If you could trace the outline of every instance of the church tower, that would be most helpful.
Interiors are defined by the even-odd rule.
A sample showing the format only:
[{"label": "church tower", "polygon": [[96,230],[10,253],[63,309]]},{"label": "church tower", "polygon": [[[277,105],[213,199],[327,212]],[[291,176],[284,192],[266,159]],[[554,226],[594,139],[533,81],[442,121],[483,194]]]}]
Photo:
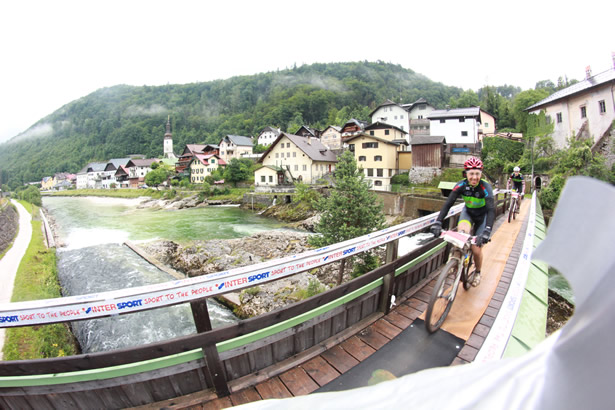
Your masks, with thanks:
[{"label": "church tower", "polygon": [[168,120],[166,126],[166,132],[164,136],[164,140],[163,151],[164,155],[162,156],[165,158],[173,159],[177,159],[173,151],[173,143],[172,136],[170,128],[171,128],[170,121],[170,117],[169,115]]}]

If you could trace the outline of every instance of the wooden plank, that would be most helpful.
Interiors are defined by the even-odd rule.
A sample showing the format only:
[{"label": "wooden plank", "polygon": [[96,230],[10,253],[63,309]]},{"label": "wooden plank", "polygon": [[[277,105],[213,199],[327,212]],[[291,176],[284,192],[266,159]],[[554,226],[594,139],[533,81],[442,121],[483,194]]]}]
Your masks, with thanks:
[{"label": "wooden plank", "polygon": [[203,409],[204,410],[217,410],[226,409],[233,406],[233,405],[229,397],[228,396],[226,397],[215,400],[209,401],[205,403],[202,405]]},{"label": "wooden plank", "polygon": [[402,304],[396,308],[394,312],[403,316],[413,321],[420,316],[421,312],[420,311],[409,306],[405,304]]},{"label": "wooden plank", "polygon": [[340,344],[343,349],[359,361],[363,361],[364,360],[376,351],[376,350],[355,336],[354,336]]},{"label": "wooden plank", "polygon": [[360,362],[344,350],[339,346],[335,346],[330,349],[322,353],[321,356],[328,362],[336,369],[341,373],[344,373],[359,363]]},{"label": "wooden plank", "polygon": [[279,375],[280,379],[291,393],[295,396],[306,395],[314,391],[319,387],[307,374],[302,368],[296,367]]},{"label": "wooden plank", "polygon": [[231,380],[229,383],[232,391],[236,391],[263,381],[276,376],[286,371],[299,365],[332,347],[339,344],[349,338],[354,336],[359,331],[367,327],[377,320],[382,317],[382,313],[378,312],[356,324],[351,328],[320,343],[305,351],[295,355],[290,358],[250,375],[248,375],[236,380]]},{"label": "wooden plank", "polygon": [[232,404],[234,406],[240,405],[262,400],[260,396],[256,390],[252,387],[233,393],[229,396]]},{"label": "wooden plank", "polygon": [[[155,410],[166,409],[181,408],[181,409],[193,407],[202,408],[201,406],[205,406],[212,401],[217,401],[218,397],[213,388],[211,388],[185,395],[180,398],[174,398],[157,402],[148,402],[148,403],[134,408],[134,410]],[[228,396],[219,400],[221,402],[228,403],[227,407],[231,405]]]},{"label": "wooden plank", "polygon": [[294,348],[294,343],[293,338],[294,337],[290,336],[280,341],[276,342],[272,346],[273,359],[275,363],[276,362],[281,361],[291,356],[295,353]]},{"label": "wooden plank", "polygon": [[372,325],[376,331],[382,334],[387,338],[391,340],[397,336],[402,330],[383,318],[383,319],[377,321]]},{"label": "wooden plank", "polygon": [[402,329],[406,329],[408,327],[412,324],[413,320],[406,317],[402,315],[395,310],[390,313],[384,318],[386,320],[398,328]]},{"label": "wooden plank", "polygon": [[362,341],[370,346],[375,349],[379,349],[390,341],[388,339],[370,326],[357,334],[357,335]]},{"label": "wooden plank", "polygon": [[319,386],[323,386],[338,377],[341,374],[320,356],[317,356],[309,361],[301,365],[301,366],[308,374]]},{"label": "wooden plank", "polygon": [[284,398],[293,397],[290,392],[278,377],[274,377],[256,385],[255,387],[258,392],[263,400],[269,399]]}]

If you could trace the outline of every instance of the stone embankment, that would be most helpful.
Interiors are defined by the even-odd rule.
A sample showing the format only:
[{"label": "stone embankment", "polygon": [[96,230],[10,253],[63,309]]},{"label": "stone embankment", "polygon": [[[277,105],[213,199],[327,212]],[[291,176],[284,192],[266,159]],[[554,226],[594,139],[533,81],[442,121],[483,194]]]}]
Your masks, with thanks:
[{"label": "stone embankment", "polygon": [[[191,277],[227,270],[304,252],[310,249],[307,240],[310,234],[301,232],[281,231],[269,231],[238,239],[197,241],[184,246],[171,241],[158,241],[141,244],[142,249],[160,262]],[[321,291],[333,287],[339,268],[339,263],[334,263],[273,282],[265,283],[243,291],[233,299],[238,300],[237,306],[232,306],[238,317],[244,318],[259,315],[295,302],[305,297],[309,289]],[[351,272],[353,267],[347,264],[346,271]],[[344,279],[349,281],[350,277],[347,273]]]},{"label": "stone embankment", "polygon": [[203,207],[211,205],[224,205],[233,203],[229,200],[208,200],[204,197],[196,195],[184,198],[177,197],[170,199],[145,199],[136,207],[140,209],[148,208],[157,209],[166,209],[170,210],[175,209],[180,209],[198,207]]},{"label": "stone embankment", "polygon": [[17,233],[18,227],[19,216],[17,211],[13,205],[7,202],[0,204],[0,254],[8,248],[14,239]]}]

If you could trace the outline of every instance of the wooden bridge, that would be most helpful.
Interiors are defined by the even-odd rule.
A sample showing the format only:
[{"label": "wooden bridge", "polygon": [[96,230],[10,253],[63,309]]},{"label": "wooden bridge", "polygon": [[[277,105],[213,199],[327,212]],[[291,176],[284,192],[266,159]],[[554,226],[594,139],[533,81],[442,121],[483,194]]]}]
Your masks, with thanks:
[{"label": "wooden bridge", "polygon": [[[492,242],[486,246],[482,285],[467,292],[461,290],[442,330],[431,336],[425,334],[421,320],[435,277],[448,255],[447,244],[437,239],[405,255],[397,255],[399,237],[426,229],[435,219],[435,214],[352,241],[244,269],[220,273],[209,278],[195,278],[142,288],[49,301],[25,302],[0,306],[0,317],[34,318],[34,322],[3,322],[0,326],[23,326],[74,320],[61,312],[88,310],[101,317],[110,313],[91,309],[104,303],[108,306],[125,306],[129,312],[190,302],[198,333],[168,341],[122,350],[42,360],[0,362],[0,407],[9,409],[48,408],[222,408],[262,399],[287,397],[346,387],[352,375],[365,368],[405,334],[423,346],[429,345],[432,337],[449,337],[447,352],[435,352],[438,357],[411,364],[408,371],[417,371],[424,367],[466,363],[512,355],[529,348],[544,336],[544,326],[533,324],[539,331],[517,328],[515,322],[516,311],[501,313],[503,305],[509,310],[513,303],[503,304],[505,298],[520,287],[510,285],[517,276],[540,275],[528,281],[534,289],[525,290],[525,283],[521,284],[522,303],[543,305],[546,323],[546,273],[530,263],[531,250],[544,233],[542,215],[535,202],[524,201],[520,219],[509,224],[499,217]],[[330,262],[384,244],[387,248],[387,263],[377,269],[340,286],[282,309],[218,329],[211,329],[205,298],[229,290],[254,286],[249,278],[271,279]],[[498,213],[502,214],[509,203],[505,195],[498,203]],[[402,355],[412,357],[413,345],[408,345]],[[453,222],[458,216],[458,207],[450,211]],[[496,317],[503,316],[505,324],[499,326]],[[397,305],[390,306],[393,294]],[[92,318],[77,316],[80,321]]]}]

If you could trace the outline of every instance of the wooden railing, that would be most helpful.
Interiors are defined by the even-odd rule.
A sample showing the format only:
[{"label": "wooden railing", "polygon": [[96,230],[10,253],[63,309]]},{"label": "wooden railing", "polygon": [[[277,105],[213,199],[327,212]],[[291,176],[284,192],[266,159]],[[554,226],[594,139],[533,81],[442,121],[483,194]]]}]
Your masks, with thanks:
[{"label": "wooden railing", "polygon": [[[221,396],[259,382],[287,370],[355,334],[388,312],[392,295],[396,296],[398,303],[419,290],[438,270],[445,260],[448,252],[447,244],[437,239],[401,257],[397,257],[397,245],[400,234],[387,243],[387,263],[377,269],[335,288],[284,308],[221,328],[211,329],[205,298],[190,300],[198,333],[170,340],[137,347],[105,352],[50,359],[0,362],[0,408],[122,408],[136,406],[210,389]],[[498,214],[506,207],[506,197],[498,202]],[[419,219],[433,222],[435,214]],[[452,213],[453,224],[458,217],[458,213]]]}]

